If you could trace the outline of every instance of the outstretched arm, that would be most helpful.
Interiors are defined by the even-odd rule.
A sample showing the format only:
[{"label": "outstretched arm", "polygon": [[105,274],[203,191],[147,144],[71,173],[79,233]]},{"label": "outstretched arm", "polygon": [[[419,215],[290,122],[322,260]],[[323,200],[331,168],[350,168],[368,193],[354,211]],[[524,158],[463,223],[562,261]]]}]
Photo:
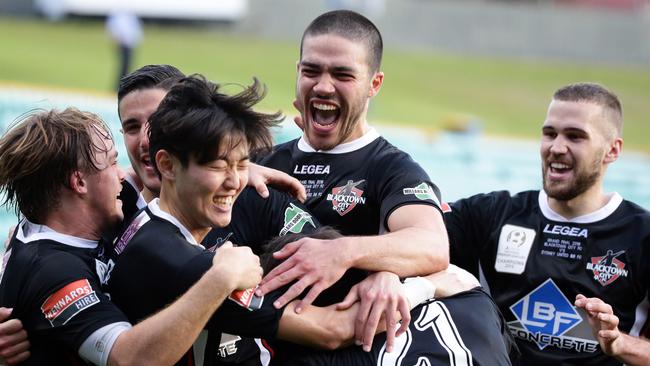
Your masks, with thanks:
[{"label": "outstretched arm", "polygon": [[616,358],[628,365],[637,366],[646,365],[650,364],[650,341],[637,337],[622,333],[618,328],[619,320],[617,316],[613,314],[613,310],[611,306],[598,298],[588,298],[579,293],[576,297],[575,305],[580,308],[584,309],[588,314],[588,319],[594,335],[597,339],[604,353],[608,355]]},{"label": "outstretched arm", "polygon": [[445,269],[449,263],[449,246],[446,232],[440,212],[432,206],[418,204],[402,206],[394,211],[388,219],[389,233],[377,236],[345,237],[329,240],[305,238],[289,244],[273,255],[277,259],[287,259],[265,276],[258,291],[259,296],[297,280],[274,304],[278,308],[283,306],[309,288],[309,292],[296,308],[297,311],[310,304],[325,289],[341,278],[347,269],[354,267],[371,271],[385,271],[394,273],[401,277],[425,275]]}]

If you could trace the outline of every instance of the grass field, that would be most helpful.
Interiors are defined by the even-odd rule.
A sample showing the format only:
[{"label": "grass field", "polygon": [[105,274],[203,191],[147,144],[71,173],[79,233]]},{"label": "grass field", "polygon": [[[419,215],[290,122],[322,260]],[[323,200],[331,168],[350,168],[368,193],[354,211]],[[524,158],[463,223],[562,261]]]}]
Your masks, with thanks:
[{"label": "grass field", "polygon": [[[650,69],[491,59],[397,50],[388,48],[385,53],[383,68],[386,74],[384,87],[371,106],[370,121],[420,127],[431,133],[469,119],[481,121],[484,130],[490,134],[537,138],[550,95],[558,86],[577,81],[594,81],[603,83],[618,93],[624,103],[626,147],[649,152],[650,124],[645,122],[650,115]],[[57,23],[0,18],[0,85],[16,83],[111,93],[115,83],[116,55],[100,21],[76,21]],[[175,65],[187,73],[199,72],[216,81],[232,83],[249,83],[253,74],[267,84],[270,93],[262,105],[266,109],[280,109],[289,114],[293,113],[291,102],[294,94],[295,62],[298,56],[298,39],[285,42],[247,38],[218,29],[146,26],[145,41],[137,51],[135,62],[136,66],[152,63],[167,63]]]}]

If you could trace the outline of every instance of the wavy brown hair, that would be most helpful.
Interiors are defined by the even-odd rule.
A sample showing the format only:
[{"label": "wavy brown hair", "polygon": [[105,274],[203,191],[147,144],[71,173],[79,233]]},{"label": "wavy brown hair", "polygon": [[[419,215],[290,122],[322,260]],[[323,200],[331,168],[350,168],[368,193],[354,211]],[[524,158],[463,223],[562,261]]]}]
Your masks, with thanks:
[{"label": "wavy brown hair", "polygon": [[12,207],[17,214],[21,213],[30,221],[41,224],[50,212],[59,205],[61,189],[69,188],[70,177],[76,170],[93,174],[99,170],[95,157],[96,152],[107,152],[110,147],[93,140],[95,134],[105,138],[113,139],[109,129],[102,119],[93,113],[80,111],[74,108],[68,108],[64,110],[36,111],[24,115],[10,127],[0,140],[0,194],[4,194],[3,204]]}]

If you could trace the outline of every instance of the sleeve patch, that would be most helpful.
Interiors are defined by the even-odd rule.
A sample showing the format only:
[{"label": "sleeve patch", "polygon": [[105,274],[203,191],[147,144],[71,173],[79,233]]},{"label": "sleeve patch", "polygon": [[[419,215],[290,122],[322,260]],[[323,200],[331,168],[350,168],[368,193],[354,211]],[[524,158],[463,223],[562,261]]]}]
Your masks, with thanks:
[{"label": "sleeve patch", "polygon": [[82,311],[100,302],[100,301],[87,279],[81,279],[68,284],[49,296],[41,306],[42,313],[52,326],[60,326],[64,325],[75,316]]},{"label": "sleeve patch", "polygon": [[433,190],[431,186],[423,182],[417,186],[412,188],[403,188],[403,195],[413,195],[420,200],[432,200],[436,205],[440,206],[440,203]]},{"label": "sleeve patch", "polygon": [[256,287],[244,290],[236,290],[231,293],[228,298],[237,304],[251,311],[255,310],[260,309],[263,304],[264,296],[259,297],[255,293]]}]

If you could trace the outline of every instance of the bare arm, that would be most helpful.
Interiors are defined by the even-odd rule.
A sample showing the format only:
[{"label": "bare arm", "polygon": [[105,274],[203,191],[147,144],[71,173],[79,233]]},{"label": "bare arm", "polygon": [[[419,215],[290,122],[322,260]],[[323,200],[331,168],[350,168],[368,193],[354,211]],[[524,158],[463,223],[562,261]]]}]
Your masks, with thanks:
[{"label": "bare arm", "polygon": [[598,341],[604,353],[614,357],[628,365],[635,366],[650,365],[650,341],[645,339],[628,335],[621,332],[618,328],[619,320],[617,316],[613,314],[613,310],[611,306],[598,298],[587,298],[579,293],[576,298],[575,305],[585,310],[589,315],[588,319],[594,335]]},{"label": "bare arm", "polygon": [[273,254],[275,258],[287,259],[264,277],[258,294],[264,294],[297,280],[274,304],[277,308],[283,306],[303,292],[306,288],[311,287],[310,291],[296,308],[298,312],[302,307],[312,303],[321,291],[329,287],[341,277],[346,270],[353,267],[373,271],[383,271],[392,272],[402,277],[430,274],[447,268],[449,261],[449,246],[442,216],[434,207],[426,205],[405,205],[394,211],[388,219],[389,233],[383,235],[358,237],[346,237],[330,240],[324,240],[305,238],[287,245],[281,250]]},{"label": "bare arm", "polygon": [[139,323],[119,336],[110,352],[108,365],[173,365],[190,347],[214,312],[233,290],[254,287],[261,278],[262,270],[259,264],[259,260],[248,247],[233,248],[227,245],[218,250],[213,260],[213,265],[196,284],[172,304],[156,314]]}]

